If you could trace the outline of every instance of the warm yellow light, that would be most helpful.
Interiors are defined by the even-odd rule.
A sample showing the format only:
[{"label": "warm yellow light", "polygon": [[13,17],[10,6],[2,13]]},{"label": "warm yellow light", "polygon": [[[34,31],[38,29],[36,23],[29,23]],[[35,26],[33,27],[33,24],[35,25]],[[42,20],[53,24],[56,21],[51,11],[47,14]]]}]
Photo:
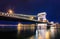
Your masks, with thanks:
[{"label": "warm yellow light", "polygon": [[22,24],[20,23],[19,22],[17,26],[18,33],[19,35],[21,28],[22,30]]},{"label": "warm yellow light", "polygon": [[30,20],[33,20],[34,17],[32,16],[31,15]]},{"label": "warm yellow light", "polygon": [[43,39],[43,37],[39,35],[38,38],[39,39]]},{"label": "warm yellow light", "polygon": [[13,14],[14,13],[12,9],[9,9],[8,12],[8,14]]},{"label": "warm yellow light", "polygon": [[48,20],[43,20],[43,22],[48,22]]},{"label": "warm yellow light", "polygon": [[50,32],[49,29],[46,33],[46,39],[50,39]]}]

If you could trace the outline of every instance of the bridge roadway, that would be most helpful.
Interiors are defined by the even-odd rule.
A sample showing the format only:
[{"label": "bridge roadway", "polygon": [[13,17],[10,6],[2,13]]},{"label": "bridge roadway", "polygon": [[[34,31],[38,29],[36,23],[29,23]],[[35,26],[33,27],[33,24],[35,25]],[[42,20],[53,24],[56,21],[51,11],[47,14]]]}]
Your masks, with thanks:
[{"label": "bridge roadway", "polygon": [[0,20],[4,20],[11,21],[22,21],[29,22],[40,23],[47,23],[45,22],[40,22],[36,19],[30,18],[32,17],[36,18],[36,15],[30,15],[18,14],[10,14],[2,12],[0,12]]}]

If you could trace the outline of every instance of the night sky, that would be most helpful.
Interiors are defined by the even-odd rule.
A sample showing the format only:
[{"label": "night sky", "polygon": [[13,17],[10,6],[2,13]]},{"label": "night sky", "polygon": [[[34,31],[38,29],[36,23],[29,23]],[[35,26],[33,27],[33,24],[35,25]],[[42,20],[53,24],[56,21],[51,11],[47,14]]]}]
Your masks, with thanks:
[{"label": "night sky", "polygon": [[[3,12],[7,12],[8,9],[12,9],[15,13],[23,14],[36,15],[41,12],[46,12],[47,14],[47,19],[50,21],[59,22],[60,24],[60,0],[0,0],[0,11]],[[4,23],[3,24],[5,23],[6,24],[17,24],[19,22],[6,21],[4,21],[0,20],[0,24]]]}]

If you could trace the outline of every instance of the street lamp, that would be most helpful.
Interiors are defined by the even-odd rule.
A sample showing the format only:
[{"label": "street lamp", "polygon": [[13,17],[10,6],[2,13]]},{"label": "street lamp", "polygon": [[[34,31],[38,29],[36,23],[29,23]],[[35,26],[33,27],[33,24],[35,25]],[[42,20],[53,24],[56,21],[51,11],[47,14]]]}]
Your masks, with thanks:
[{"label": "street lamp", "polygon": [[6,12],[9,14],[13,14],[14,13],[12,9],[10,9]]}]

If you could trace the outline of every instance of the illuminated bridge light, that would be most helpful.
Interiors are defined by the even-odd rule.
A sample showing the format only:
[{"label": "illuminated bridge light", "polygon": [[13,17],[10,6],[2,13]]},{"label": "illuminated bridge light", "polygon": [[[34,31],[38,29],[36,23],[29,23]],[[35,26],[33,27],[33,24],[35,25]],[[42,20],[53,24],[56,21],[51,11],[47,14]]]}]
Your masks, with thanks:
[{"label": "illuminated bridge light", "polygon": [[9,15],[5,13],[4,15],[6,16]]},{"label": "illuminated bridge light", "polygon": [[15,12],[11,9],[9,9],[7,13],[9,14],[13,14]]},{"label": "illuminated bridge light", "polygon": [[33,20],[34,17],[32,16],[30,16],[30,20]]},{"label": "illuminated bridge light", "polygon": [[4,15],[4,13],[0,14],[3,15]]}]

